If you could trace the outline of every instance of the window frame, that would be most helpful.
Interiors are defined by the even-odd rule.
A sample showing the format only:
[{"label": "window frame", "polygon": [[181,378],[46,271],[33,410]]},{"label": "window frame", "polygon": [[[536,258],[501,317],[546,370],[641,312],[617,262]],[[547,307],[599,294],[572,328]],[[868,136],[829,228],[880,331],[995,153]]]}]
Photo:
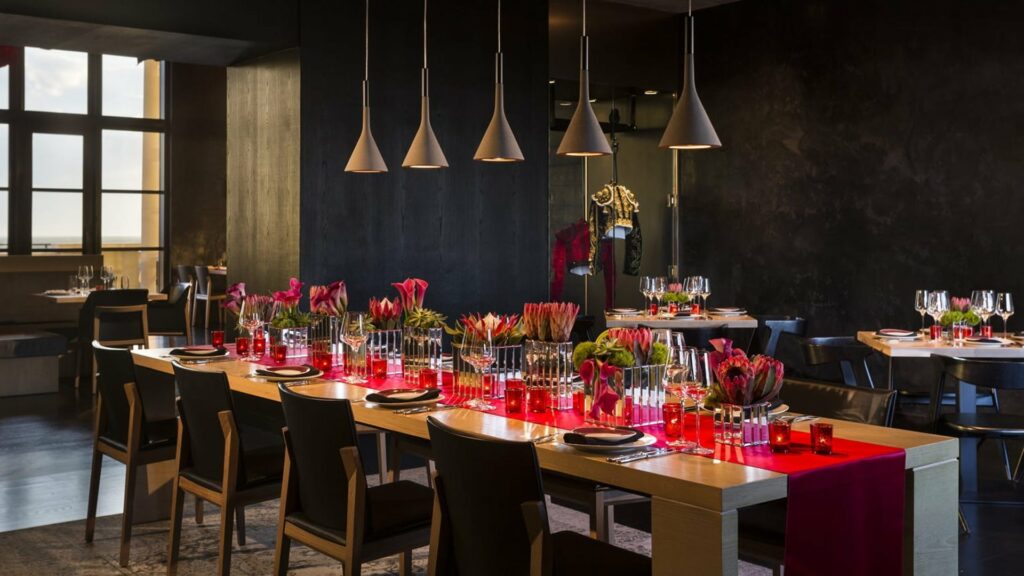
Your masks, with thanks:
[{"label": "window frame", "polygon": [[[68,253],[98,255],[105,251],[162,251],[163,275],[167,279],[170,269],[168,254],[172,184],[170,165],[173,140],[171,128],[171,67],[161,61],[162,119],[103,116],[102,111],[102,54],[88,53],[87,110],[86,114],[32,111],[25,110],[25,65],[24,48],[17,48],[15,58],[9,63],[9,109],[0,109],[0,123],[8,124],[8,246],[6,250],[0,249],[0,255],[37,255],[53,253]],[[32,250],[32,192],[46,189],[32,189],[32,137],[33,133],[73,134],[83,136],[83,227],[82,249],[52,249]],[[102,189],[102,135],[104,130],[159,133],[163,134],[162,157],[162,191],[106,190]],[[163,215],[160,234],[160,245],[103,249],[102,241],[102,196],[103,192],[163,194]]]}]

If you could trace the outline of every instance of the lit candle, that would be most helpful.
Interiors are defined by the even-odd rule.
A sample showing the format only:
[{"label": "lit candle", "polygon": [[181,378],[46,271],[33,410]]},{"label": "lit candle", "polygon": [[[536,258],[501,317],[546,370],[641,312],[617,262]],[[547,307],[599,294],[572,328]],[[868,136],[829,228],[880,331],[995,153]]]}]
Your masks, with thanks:
[{"label": "lit candle", "polygon": [[682,409],[681,404],[677,402],[663,404],[662,408],[664,427],[664,432],[667,439],[679,439],[682,433]]},{"label": "lit candle", "polygon": [[833,443],[833,428],[832,424],[815,422],[811,424],[810,428],[812,449],[816,454],[828,455],[832,453]]},{"label": "lit candle", "polygon": [[287,357],[287,345],[283,344],[276,344],[272,346],[272,357],[275,362],[279,364],[283,364]]},{"label": "lit candle", "polygon": [[266,340],[262,331],[257,331],[254,338],[252,342],[253,351],[254,355],[261,357],[265,354],[266,350]]},{"label": "lit candle", "polygon": [[221,348],[224,344],[224,339],[225,335],[223,330],[215,330],[210,332],[210,339],[211,345],[217,348]]},{"label": "lit candle", "polygon": [[249,337],[237,337],[235,342],[236,348],[237,353],[241,356],[247,356],[249,351]]},{"label": "lit candle", "polygon": [[375,355],[371,360],[371,369],[373,377],[382,379],[387,377],[387,367],[388,365],[387,358],[380,355]]},{"label": "lit candle", "polygon": [[423,368],[418,375],[420,388],[437,388],[438,384],[438,374],[437,370],[430,368]]},{"label": "lit candle", "polygon": [[776,419],[769,423],[769,440],[771,448],[775,452],[788,452],[791,440],[791,425],[788,420]]},{"label": "lit candle", "polygon": [[525,386],[523,380],[518,378],[510,378],[506,381],[505,400],[507,413],[522,413],[523,409],[523,403],[525,392]]}]

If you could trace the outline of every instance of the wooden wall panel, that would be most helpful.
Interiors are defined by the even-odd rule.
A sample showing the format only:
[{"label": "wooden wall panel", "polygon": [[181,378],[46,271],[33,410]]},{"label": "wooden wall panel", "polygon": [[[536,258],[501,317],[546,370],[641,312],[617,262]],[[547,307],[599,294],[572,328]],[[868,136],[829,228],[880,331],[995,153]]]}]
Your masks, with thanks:
[{"label": "wooden wall panel", "polygon": [[227,223],[229,282],[246,281],[250,292],[281,289],[287,285],[288,278],[299,273],[300,69],[298,50],[291,50],[228,68],[227,93],[227,178],[228,184]]}]

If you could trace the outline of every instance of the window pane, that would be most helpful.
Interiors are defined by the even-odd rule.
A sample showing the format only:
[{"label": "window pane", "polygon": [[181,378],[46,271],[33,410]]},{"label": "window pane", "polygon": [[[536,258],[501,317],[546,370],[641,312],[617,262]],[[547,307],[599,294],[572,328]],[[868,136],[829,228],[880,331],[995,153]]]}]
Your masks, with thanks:
[{"label": "window pane", "polygon": [[114,251],[102,253],[104,264],[112,266],[116,275],[120,277],[126,277],[130,288],[143,287],[155,292],[163,288],[163,251],[154,250],[152,251]]},{"label": "window pane", "polygon": [[102,145],[102,188],[106,190],[135,190],[158,191],[163,189],[162,151],[163,137],[162,133],[104,130]]},{"label": "window pane", "polygon": [[118,56],[104,55],[102,60],[103,64],[102,89],[102,114],[109,116],[158,119],[163,117],[162,82],[162,62],[150,60],[140,62],[135,58]]},{"label": "window pane", "polygon": [[7,124],[0,124],[0,188],[9,188],[9,130]]},{"label": "window pane", "polygon": [[4,46],[0,48],[0,108],[5,110],[9,108],[9,86],[10,66],[8,61],[6,61],[5,56],[11,48]]},{"label": "window pane", "polygon": [[104,248],[141,246],[148,247],[161,246],[161,228],[163,200],[162,194],[102,193],[102,244]]},{"label": "window pane", "polygon": [[83,194],[79,192],[34,192],[32,198],[32,250],[63,248],[82,248],[82,221]]},{"label": "window pane", "polygon": [[60,188],[81,189],[83,182],[83,136],[74,135],[35,133],[33,137],[33,147],[32,176],[33,188]]},{"label": "window pane", "polygon": [[9,193],[7,190],[0,190],[0,250],[8,251],[8,219],[9,209],[8,211]]},{"label": "window pane", "polygon": [[86,53],[60,50],[47,50],[36,48],[25,48],[25,106],[26,110],[74,113],[83,114],[87,112],[87,90],[88,66]]}]

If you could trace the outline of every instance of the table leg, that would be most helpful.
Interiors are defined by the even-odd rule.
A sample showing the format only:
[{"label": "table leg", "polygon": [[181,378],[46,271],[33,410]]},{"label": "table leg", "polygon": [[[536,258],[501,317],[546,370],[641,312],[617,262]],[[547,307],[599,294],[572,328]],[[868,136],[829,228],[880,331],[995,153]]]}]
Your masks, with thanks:
[{"label": "table leg", "polygon": [[684,572],[689,576],[735,576],[738,572],[738,514],[736,510],[720,512],[657,497],[652,497],[652,555],[654,576],[677,575]]},{"label": "table leg", "polygon": [[[961,479],[963,490],[972,494],[977,492],[978,485],[977,476],[977,456],[978,440],[974,438],[962,438],[960,442],[960,457]],[[965,382],[959,382],[957,394],[957,408],[960,413],[973,413],[977,411],[976,403],[977,393],[976,386]]]},{"label": "table leg", "polygon": [[894,387],[893,366],[893,357],[888,355],[888,389],[893,391]]},{"label": "table leg", "polygon": [[956,460],[951,460],[907,470],[904,528],[904,576],[938,575],[951,576],[958,574],[958,496],[957,485],[958,465]]},{"label": "table leg", "polygon": [[177,469],[175,460],[171,459],[139,467],[134,498],[133,524],[141,524],[170,518],[173,479]]}]

